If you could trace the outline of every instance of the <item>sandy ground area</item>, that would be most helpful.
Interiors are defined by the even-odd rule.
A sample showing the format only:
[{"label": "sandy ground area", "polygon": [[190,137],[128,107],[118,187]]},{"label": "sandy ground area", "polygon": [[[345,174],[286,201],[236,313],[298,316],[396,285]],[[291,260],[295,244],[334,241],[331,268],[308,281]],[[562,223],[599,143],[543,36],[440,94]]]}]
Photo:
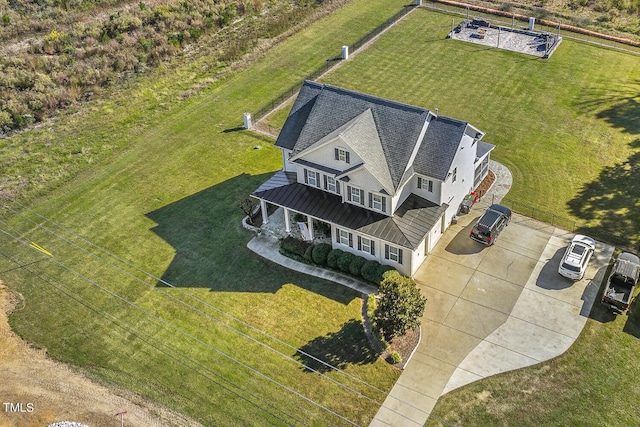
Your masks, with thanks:
[{"label": "sandy ground area", "polygon": [[0,427],[45,427],[53,423],[64,421],[74,421],[91,427],[120,425],[120,418],[114,416],[118,412],[127,410],[124,420],[124,426],[186,426],[201,427],[201,425],[161,406],[145,401],[129,392],[115,392],[91,380],[69,367],[48,358],[44,352],[33,348],[12,332],[8,324],[7,314],[14,310],[19,310],[22,302],[20,296],[6,287],[0,282]]}]

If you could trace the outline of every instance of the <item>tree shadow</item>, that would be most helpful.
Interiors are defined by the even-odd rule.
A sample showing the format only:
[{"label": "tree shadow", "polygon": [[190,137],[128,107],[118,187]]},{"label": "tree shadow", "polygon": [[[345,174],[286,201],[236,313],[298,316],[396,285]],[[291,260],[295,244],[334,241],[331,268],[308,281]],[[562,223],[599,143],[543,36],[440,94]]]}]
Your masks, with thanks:
[{"label": "tree shadow", "polygon": [[[638,215],[638,194],[640,194],[640,152],[636,152],[625,161],[612,166],[604,167],[597,179],[584,185],[575,197],[567,203],[572,215],[594,224],[587,227],[581,227],[580,232],[599,237],[606,241],[634,250],[640,241],[640,215]],[[632,148],[640,148],[640,139],[637,139],[631,144]]]},{"label": "tree shadow", "polygon": [[175,255],[157,286],[166,286],[208,288],[214,292],[248,292],[275,293],[285,284],[290,283],[347,305],[357,296],[356,292],[342,286],[328,286],[326,281],[286,269],[251,252],[245,245],[253,235],[242,227],[241,220],[244,215],[239,207],[240,202],[273,174],[267,173],[259,175],[242,174],[167,205],[145,215],[157,224],[152,230],[175,249]]},{"label": "tree shadow", "polygon": [[596,117],[604,120],[611,125],[632,135],[640,135],[640,80],[636,80],[625,84],[618,83],[617,87],[608,86],[604,88],[587,91],[583,94],[584,99],[577,104],[582,111],[590,113],[599,110],[604,105],[610,105],[610,107],[597,112]]},{"label": "tree shadow", "polygon": [[636,297],[632,302],[627,313],[628,317],[623,328],[623,332],[627,333],[637,338],[640,338],[640,303]]},{"label": "tree shadow", "polygon": [[299,350],[294,356],[304,364],[306,372],[315,372],[324,373],[332,371],[336,368],[343,370],[349,365],[360,365],[374,363],[377,359],[378,355],[372,350],[364,333],[362,320],[352,319],[342,325],[340,330],[314,339],[303,346]]}]

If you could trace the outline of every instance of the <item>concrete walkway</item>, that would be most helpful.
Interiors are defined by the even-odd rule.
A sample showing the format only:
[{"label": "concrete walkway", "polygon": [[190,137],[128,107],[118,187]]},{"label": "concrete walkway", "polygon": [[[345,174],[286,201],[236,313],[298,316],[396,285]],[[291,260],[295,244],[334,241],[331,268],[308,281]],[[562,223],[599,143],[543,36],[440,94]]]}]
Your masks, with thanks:
[{"label": "concrete walkway", "polygon": [[485,247],[471,240],[468,236],[471,227],[487,205],[500,200],[508,190],[505,179],[509,174],[506,168],[496,170],[497,184],[470,213],[449,228],[414,277],[423,294],[428,298],[422,322],[422,342],[370,425],[375,426],[423,426],[439,397],[447,392],[485,377],[539,363],[564,353],[581,333],[593,304],[614,248],[599,242],[584,279],[575,283],[557,275],[558,265],[566,247],[573,235],[561,229],[516,214],[493,247]]},{"label": "concrete walkway", "polygon": [[296,261],[279,253],[279,242],[277,238],[263,233],[248,242],[247,247],[254,252],[259,255],[286,268],[334,282],[353,289],[363,295],[365,295],[377,292],[377,288],[373,286],[339,273]]}]

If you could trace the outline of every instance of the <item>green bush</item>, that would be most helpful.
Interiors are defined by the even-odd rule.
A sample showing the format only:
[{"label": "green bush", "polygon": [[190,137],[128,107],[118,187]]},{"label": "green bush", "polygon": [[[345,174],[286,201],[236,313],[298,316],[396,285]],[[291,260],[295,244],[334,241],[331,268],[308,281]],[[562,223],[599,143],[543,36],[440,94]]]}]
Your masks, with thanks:
[{"label": "green bush", "polygon": [[314,263],[322,266],[327,264],[327,258],[329,254],[332,249],[331,245],[327,243],[321,243],[313,247],[312,258]]},{"label": "green bush", "polygon": [[390,271],[397,271],[396,269],[389,265],[381,265],[378,269],[378,283],[380,282],[386,277],[385,274],[386,273]]},{"label": "green bush", "polygon": [[362,277],[361,272],[362,266],[365,264],[366,260],[365,258],[358,256],[354,256],[349,266],[349,273],[353,276],[357,278],[361,278]]},{"label": "green bush", "polygon": [[402,362],[402,358],[400,354],[396,351],[392,351],[389,356],[390,361],[394,364],[397,364]]},{"label": "green bush", "polygon": [[287,253],[295,254],[300,257],[304,257],[307,250],[311,245],[310,243],[288,236],[281,240],[280,244],[280,248]]},{"label": "green bush", "polygon": [[419,327],[423,315],[426,302],[426,298],[421,294],[414,281],[410,278],[403,276],[396,271],[385,274],[384,280],[380,283],[380,298],[377,305],[374,316],[377,327],[382,329],[384,337],[387,341],[395,337],[404,335],[407,330]]},{"label": "green bush", "polygon": [[350,265],[353,260],[353,259],[357,256],[352,253],[348,252],[343,252],[339,257],[337,261],[337,265],[340,271],[344,272],[345,273],[349,273],[350,271]]},{"label": "green bush", "polygon": [[380,282],[379,277],[379,269],[380,265],[377,261],[373,260],[367,260],[363,265],[361,271],[361,276],[367,281],[379,285]]},{"label": "green bush", "polygon": [[332,249],[328,255],[327,260],[327,266],[333,269],[337,269],[338,267],[338,260],[343,253],[345,253],[345,252],[339,249]]},{"label": "green bush", "polygon": [[303,257],[304,257],[305,260],[310,263],[314,263],[313,262],[312,254],[314,247],[313,245],[309,245],[309,246],[306,250]]}]

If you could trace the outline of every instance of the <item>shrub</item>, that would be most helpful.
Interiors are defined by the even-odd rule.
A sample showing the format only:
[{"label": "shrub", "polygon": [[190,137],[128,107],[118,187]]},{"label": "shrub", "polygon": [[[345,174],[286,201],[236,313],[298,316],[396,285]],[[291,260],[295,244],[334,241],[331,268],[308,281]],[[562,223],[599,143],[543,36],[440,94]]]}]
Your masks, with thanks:
[{"label": "shrub", "polygon": [[306,250],[303,257],[304,257],[305,261],[312,263],[313,261],[312,254],[314,247],[313,245],[309,245],[309,246]]},{"label": "shrub", "polygon": [[388,265],[381,265],[378,269],[378,283],[382,281],[385,277],[385,273],[389,272],[390,271],[397,271],[392,266]]},{"label": "shrub", "polygon": [[327,265],[327,259],[328,255],[332,249],[331,245],[327,243],[320,243],[313,248],[312,254],[312,258],[314,263],[318,265]]},{"label": "shrub", "polygon": [[403,335],[408,330],[418,327],[425,308],[426,298],[421,295],[420,291],[413,280],[395,271],[386,274],[384,279],[380,285],[380,292],[381,296],[374,314],[375,321],[377,326],[382,329],[385,339],[389,340],[394,337]]},{"label": "shrub", "polygon": [[340,256],[345,252],[339,249],[332,249],[328,255],[327,260],[327,264],[330,268],[337,269],[338,267],[338,260]]},{"label": "shrub", "polygon": [[396,351],[392,351],[389,356],[390,361],[394,364],[397,364],[402,362],[402,358],[400,354]]},{"label": "shrub", "polygon": [[380,284],[378,268],[379,270],[380,265],[377,261],[373,260],[367,260],[363,265],[361,271],[361,275],[365,280],[378,285]]},{"label": "shrub", "polygon": [[345,273],[349,273],[350,269],[350,265],[353,260],[353,259],[357,256],[352,253],[348,252],[343,252],[339,257],[337,262],[339,270]]},{"label": "shrub", "polygon": [[289,236],[281,240],[280,244],[280,248],[284,250],[286,254],[287,253],[296,255],[300,257],[304,257],[306,251],[311,244],[295,238]]},{"label": "shrub", "polygon": [[294,222],[306,222],[306,216],[302,214],[296,212],[293,217]]},{"label": "shrub", "polygon": [[349,273],[355,277],[360,278],[362,277],[361,273],[361,269],[364,264],[366,261],[366,259],[362,257],[358,256],[354,256],[349,266]]}]

